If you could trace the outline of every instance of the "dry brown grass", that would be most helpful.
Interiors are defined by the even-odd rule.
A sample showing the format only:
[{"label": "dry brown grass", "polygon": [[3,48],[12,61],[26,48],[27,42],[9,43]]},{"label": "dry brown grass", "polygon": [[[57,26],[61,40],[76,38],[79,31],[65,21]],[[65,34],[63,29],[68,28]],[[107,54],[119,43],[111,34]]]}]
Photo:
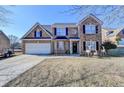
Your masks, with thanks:
[{"label": "dry brown grass", "polygon": [[107,58],[103,59],[95,58],[83,58],[79,57],[81,58],[67,58],[47,59],[31,69],[26,72],[18,77],[7,84],[5,86],[16,86],[25,87],[38,86],[47,87],[45,86],[53,87],[57,86],[62,87],[84,87],[98,86],[96,87],[105,86],[103,87],[112,86],[124,86],[124,58]]}]

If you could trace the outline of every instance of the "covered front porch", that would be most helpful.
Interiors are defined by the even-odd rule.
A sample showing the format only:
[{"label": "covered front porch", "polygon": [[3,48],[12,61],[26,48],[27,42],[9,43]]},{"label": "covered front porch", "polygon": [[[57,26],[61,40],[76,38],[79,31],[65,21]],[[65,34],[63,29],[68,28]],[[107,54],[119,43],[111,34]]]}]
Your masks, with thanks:
[{"label": "covered front porch", "polygon": [[54,40],[53,43],[53,48],[54,54],[79,54],[79,40],[69,39],[67,40]]}]

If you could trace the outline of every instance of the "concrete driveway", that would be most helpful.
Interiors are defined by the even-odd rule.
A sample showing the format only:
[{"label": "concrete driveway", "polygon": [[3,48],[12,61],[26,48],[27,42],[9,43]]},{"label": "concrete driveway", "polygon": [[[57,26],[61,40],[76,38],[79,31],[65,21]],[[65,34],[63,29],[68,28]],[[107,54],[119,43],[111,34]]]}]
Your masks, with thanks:
[{"label": "concrete driveway", "polygon": [[0,61],[0,86],[6,85],[5,84],[13,79],[19,75],[23,73],[32,67],[36,65],[42,61],[46,58],[46,56],[42,56],[28,55],[22,55],[18,56],[11,58],[3,60]]}]

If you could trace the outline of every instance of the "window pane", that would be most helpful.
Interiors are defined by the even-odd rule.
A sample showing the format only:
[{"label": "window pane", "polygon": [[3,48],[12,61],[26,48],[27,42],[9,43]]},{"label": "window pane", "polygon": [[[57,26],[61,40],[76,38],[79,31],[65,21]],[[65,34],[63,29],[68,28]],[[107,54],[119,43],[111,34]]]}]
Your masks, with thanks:
[{"label": "window pane", "polygon": [[96,26],[94,25],[85,25],[86,34],[95,34],[96,32]]},{"label": "window pane", "polygon": [[36,31],[36,37],[41,37],[40,32],[41,31]]},{"label": "window pane", "polygon": [[66,29],[64,28],[57,28],[57,36],[66,36]]},{"label": "window pane", "polygon": [[115,31],[111,31],[107,32],[107,35],[109,35],[113,33]]},{"label": "window pane", "polygon": [[58,42],[58,47],[60,50],[64,50],[64,42]]},{"label": "window pane", "polygon": [[96,41],[86,41],[86,49],[89,50],[96,50]]}]

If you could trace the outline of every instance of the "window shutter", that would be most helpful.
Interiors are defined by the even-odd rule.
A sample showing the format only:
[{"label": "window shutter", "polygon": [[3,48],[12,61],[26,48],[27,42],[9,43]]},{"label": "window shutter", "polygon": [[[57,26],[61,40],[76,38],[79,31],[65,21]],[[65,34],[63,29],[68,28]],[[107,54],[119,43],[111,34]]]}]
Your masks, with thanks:
[{"label": "window shutter", "polygon": [[68,28],[66,26],[66,35],[68,35]]},{"label": "window shutter", "polygon": [[54,28],[54,35],[56,35],[56,28]]},{"label": "window shutter", "polygon": [[34,31],[34,36],[36,39],[36,31]]},{"label": "window shutter", "polygon": [[96,33],[98,33],[98,26],[96,26]]},{"label": "window shutter", "polygon": [[83,49],[86,50],[86,42],[84,40],[83,45]]},{"label": "window shutter", "polygon": [[96,50],[99,50],[99,42],[96,42]]},{"label": "window shutter", "polygon": [[40,37],[42,37],[42,31],[40,31]]},{"label": "window shutter", "polygon": [[85,34],[85,25],[83,25],[83,34]]}]

